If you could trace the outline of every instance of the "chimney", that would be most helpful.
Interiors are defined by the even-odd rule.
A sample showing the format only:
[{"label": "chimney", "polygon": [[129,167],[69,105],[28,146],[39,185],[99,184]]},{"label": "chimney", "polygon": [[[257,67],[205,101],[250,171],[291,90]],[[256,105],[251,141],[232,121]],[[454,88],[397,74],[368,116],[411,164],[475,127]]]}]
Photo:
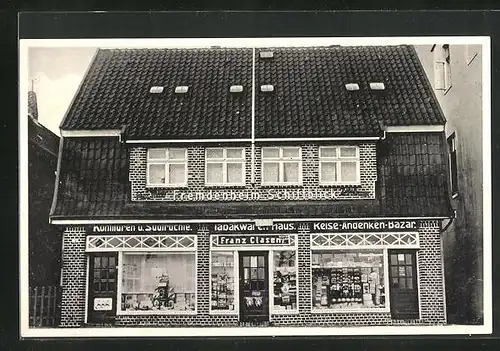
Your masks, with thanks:
[{"label": "chimney", "polygon": [[28,93],[28,115],[32,117],[33,119],[38,120],[37,95],[36,97],[36,94],[33,88],[34,83],[34,79],[31,80],[31,85],[30,90]]}]

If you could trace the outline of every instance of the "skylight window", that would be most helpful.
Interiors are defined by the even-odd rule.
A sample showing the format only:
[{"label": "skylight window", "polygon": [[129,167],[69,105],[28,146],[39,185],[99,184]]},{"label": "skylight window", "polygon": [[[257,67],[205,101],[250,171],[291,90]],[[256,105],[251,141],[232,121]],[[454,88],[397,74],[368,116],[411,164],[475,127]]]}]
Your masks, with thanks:
[{"label": "skylight window", "polygon": [[359,90],[359,85],[356,83],[349,83],[345,84],[346,89],[349,91],[355,91]]},{"label": "skylight window", "polygon": [[261,92],[274,92],[274,86],[272,85],[261,85]]},{"label": "skylight window", "polygon": [[371,82],[370,85],[370,89],[373,90],[384,90],[385,88],[385,86],[383,82]]},{"label": "skylight window", "polygon": [[241,85],[232,85],[230,88],[230,92],[233,93],[239,93],[243,91],[243,86]]},{"label": "skylight window", "polygon": [[163,86],[152,86],[149,91],[152,94],[159,94],[163,92],[164,88]]},{"label": "skylight window", "polygon": [[180,94],[184,94],[188,92],[189,87],[187,86],[177,86],[175,89],[175,93]]},{"label": "skylight window", "polygon": [[274,56],[273,52],[271,51],[261,51],[259,54],[261,59],[266,59],[273,58]]}]

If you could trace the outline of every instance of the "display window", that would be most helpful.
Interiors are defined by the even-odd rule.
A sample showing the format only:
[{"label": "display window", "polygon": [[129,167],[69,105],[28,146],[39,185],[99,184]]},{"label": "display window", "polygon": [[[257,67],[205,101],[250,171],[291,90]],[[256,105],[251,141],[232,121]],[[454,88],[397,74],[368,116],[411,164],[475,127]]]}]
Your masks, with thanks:
[{"label": "display window", "polygon": [[312,303],[313,309],[318,311],[331,309],[338,310],[384,310],[388,308],[385,290],[385,254],[383,250],[371,250],[343,251],[334,250],[330,251],[312,251]]},{"label": "display window", "polygon": [[297,251],[273,251],[272,254],[273,259],[272,263],[273,275],[273,300],[272,312],[294,312],[298,311],[298,292]]},{"label": "display window", "polygon": [[135,252],[127,253],[123,251],[121,262],[121,288],[119,292],[120,312],[125,313],[176,313],[195,312],[196,308],[196,257],[194,252],[143,253]]},{"label": "display window", "polygon": [[222,312],[230,312],[235,311],[236,301],[235,292],[236,294],[235,277],[235,257],[234,252],[230,251],[231,252],[220,251],[222,252],[211,252],[211,292],[210,307],[211,311]]}]

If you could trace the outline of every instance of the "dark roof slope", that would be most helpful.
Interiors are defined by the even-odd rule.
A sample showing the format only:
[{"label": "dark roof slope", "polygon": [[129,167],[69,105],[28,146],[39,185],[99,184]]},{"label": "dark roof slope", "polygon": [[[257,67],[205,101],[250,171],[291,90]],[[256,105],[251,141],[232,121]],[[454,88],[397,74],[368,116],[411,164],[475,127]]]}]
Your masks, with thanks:
[{"label": "dark roof slope", "polygon": [[[312,47],[257,49],[255,55],[255,135],[260,138],[279,137],[366,136],[380,135],[381,125],[391,126],[404,125],[429,125],[444,124],[444,119],[414,49],[410,46]],[[196,139],[251,138],[252,78],[252,48],[206,48],[202,49],[149,49],[99,50],[61,126],[65,130],[120,129],[126,125],[128,139]],[[370,82],[385,82],[385,91],[371,91],[368,86]],[[188,94],[178,95],[173,93],[175,86],[189,85]],[[244,91],[240,94],[229,94],[230,85],[243,85]],[[264,84],[272,84],[275,88],[274,93],[262,93],[259,86]],[[360,91],[347,92],[345,83],[359,83]],[[259,51],[272,50],[275,57],[261,60]],[[149,94],[151,86],[165,86],[162,94]]]},{"label": "dark roof slope", "polygon": [[380,149],[379,156],[379,175],[380,197],[383,212],[412,216],[451,215],[453,211],[449,200],[446,143],[444,133],[416,133],[398,134],[388,134]]},{"label": "dark roof slope", "polygon": [[[379,135],[380,123],[385,126],[430,125],[444,124],[445,120],[428,82],[427,78],[413,47],[402,44],[402,46],[371,46],[292,48],[275,48],[261,49],[257,51],[272,51],[274,57],[270,59],[260,59],[258,53],[256,57],[256,81],[257,87],[263,84],[274,84],[275,94],[258,92],[256,103],[256,137],[307,137],[336,136],[368,136]],[[372,91],[369,86],[369,82],[383,82],[386,88],[382,91]],[[344,85],[348,83],[357,83],[360,89],[356,91],[348,91]]]},{"label": "dark roof slope", "polygon": [[444,150],[444,137],[441,132],[431,134],[408,134],[388,135],[387,140],[380,147],[379,194],[375,200],[280,202],[210,202],[198,203],[134,202],[130,201],[126,147],[115,138],[65,138],[56,205],[51,217],[55,219],[107,219],[146,218],[150,219],[221,218],[248,218],[255,217],[288,218],[292,217],[327,218],[352,217],[367,216],[371,217],[440,216],[448,216],[452,213],[447,196],[446,177],[446,162]]},{"label": "dark roof slope", "polygon": [[51,213],[64,216],[82,216],[91,217],[97,214],[109,216],[119,215],[129,199],[130,189],[128,179],[128,150],[120,144],[117,138],[63,138],[62,155],[58,178],[59,182],[56,188],[56,202]]},{"label": "dark roof slope", "polygon": [[[228,138],[251,138],[251,93],[252,65],[252,49],[213,49],[153,49],[99,50],[61,126],[62,129],[73,130],[120,129],[127,126],[127,137],[131,139],[146,138],[159,139]],[[229,94],[230,85],[243,85],[246,89],[240,94]],[[151,86],[164,86],[163,94],[149,94]],[[174,94],[175,86],[189,86],[187,94]]]}]

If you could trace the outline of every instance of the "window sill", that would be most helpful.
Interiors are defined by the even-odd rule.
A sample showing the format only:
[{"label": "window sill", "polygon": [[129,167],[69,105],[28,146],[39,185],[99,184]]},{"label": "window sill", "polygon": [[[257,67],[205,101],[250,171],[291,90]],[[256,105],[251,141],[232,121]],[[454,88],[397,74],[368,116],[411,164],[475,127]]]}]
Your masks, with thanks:
[{"label": "window sill", "polygon": [[207,188],[215,188],[219,189],[228,188],[245,188],[246,186],[246,184],[244,183],[242,184],[205,184],[204,186]]},{"label": "window sill", "polygon": [[218,310],[210,310],[209,313],[209,315],[213,315],[226,316],[238,316],[239,314],[239,312],[238,311],[234,311]]},{"label": "window sill", "polygon": [[271,310],[270,314],[273,315],[292,315],[299,314],[299,310],[297,309],[293,310]]},{"label": "window sill", "polygon": [[378,308],[366,309],[368,308],[350,309],[318,309],[312,308],[310,313],[317,314],[335,314],[340,313],[338,314],[345,313],[390,313],[390,309],[388,308],[384,308],[376,309]]},{"label": "window sill", "polygon": [[120,316],[126,316],[147,315],[160,315],[158,316],[165,315],[197,315],[197,311],[117,311],[117,315]]},{"label": "window sill", "polygon": [[288,184],[284,183],[262,183],[259,185],[263,188],[299,188],[303,187],[303,184],[301,183],[293,183]]},{"label": "window sill", "polygon": [[319,186],[322,187],[343,187],[341,188],[350,187],[360,187],[362,186],[361,182],[358,182],[354,183],[319,183]]},{"label": "window sill", "polygon": [[169,184],[162,185],[150,184],[146,184],[146,188],[149,189],[176,189],[187,188],[188,186],[187,184],[175,185],[167,185]]}]

